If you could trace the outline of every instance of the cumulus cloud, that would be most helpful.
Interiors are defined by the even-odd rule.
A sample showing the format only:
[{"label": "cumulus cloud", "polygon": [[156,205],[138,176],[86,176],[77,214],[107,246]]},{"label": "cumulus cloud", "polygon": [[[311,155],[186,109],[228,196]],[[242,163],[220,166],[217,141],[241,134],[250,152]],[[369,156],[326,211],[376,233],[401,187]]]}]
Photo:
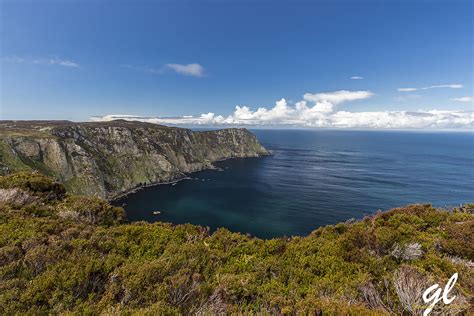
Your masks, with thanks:
[{"label": "cumulus cloud", "polygon": [[55,65],[65,67],[80,68],[79,64],[73,61],[56,57],[42,58],[33,58],[35,59],[24,58],[16,56],[11,56],[3,59],[4,61],[12,63],[17,63],[21,64],[22,63],[42,65]]},{"label": "cumulus cloud", "polygon": [[237,105],[233,113],[229,115],[218,115],[212,112],[195,115],[191,115],[180,117],[147,117],[128,115],[109,115],[90,118],[95,121],[108,121],[118,119],[134,120],[167,125],[245,126],[260,126],[342,128],[404,129],[443,129],[474,128],[474,113],[466,111],[443,111],[437,110],[397,111],[354,112],[337,110],[337,105],[346,102],[370,98],[374,93],[367,91],[348,91],[343,90],[339,91],[309,94],[304,94],[303,99],[293,104],[289,104],[284,98],[277,100],[272,108],[261,107],[253,110],[248,106]]},{"label": "cumulus cloud", "polygon": [[361,76],[353,76],[351,77],[350,78],[350,79],[355,80],[361,80],[365,78]]},{"label": "cumulus cloud", "polygon": [[186,75],[190,76],[201,77],[204,75],[204,69],[201,65],[196,63],[191,63],[193,64],[167,64],[166,66],[169,68],[173,70],[177,73]]},{"label": "cumulus cloud", "polygon": [[397,90],[400,92],[411,92],[419,90],[424,90],[441,88],[445,88],[458,89],[463,88],[463,85],[459,84],[444,84],[442,85],[435,85],[417,88],[410,87],[406,88],[398,88]]},{"label": "cumulus cloud", "polygon": [[463,97],[460,97],[451,99],[454,101],[461,102],[471,102],[473,101],[473,97],[471,96],[467,96]]}]

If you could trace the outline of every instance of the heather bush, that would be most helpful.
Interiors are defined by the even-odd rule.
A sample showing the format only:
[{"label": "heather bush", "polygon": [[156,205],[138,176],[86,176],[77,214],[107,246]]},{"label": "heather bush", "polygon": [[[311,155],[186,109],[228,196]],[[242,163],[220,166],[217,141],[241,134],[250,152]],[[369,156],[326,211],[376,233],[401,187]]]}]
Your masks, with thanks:
[{"label": "heather bush", "polygon": [[195,314],[203,315],[229,313],[357,315],[419,314],[424,307],[419,293],[435,282],[444,285],[453,273],[458,272],[459,278],[453,291],[458,299],[448,307],[438,306],[434,314],[472,313],[474,273],[472,268],[474,217],[469,206],[454,211],[438,210],[428,205],[414,205],[379,213],[361,220],[318,228],[306,237],[279,238],[264,240],[221,229],[211,233],[207,228],[191,225],[173,225],[165,223],[125,223],[123,210],[96,198],[67,196],[50,180],[36,174],[22,174],[0,178],[0,188],[19,189],[41,197],[43,202],[24,205],[0,204],[0,311],[4,314]]}]

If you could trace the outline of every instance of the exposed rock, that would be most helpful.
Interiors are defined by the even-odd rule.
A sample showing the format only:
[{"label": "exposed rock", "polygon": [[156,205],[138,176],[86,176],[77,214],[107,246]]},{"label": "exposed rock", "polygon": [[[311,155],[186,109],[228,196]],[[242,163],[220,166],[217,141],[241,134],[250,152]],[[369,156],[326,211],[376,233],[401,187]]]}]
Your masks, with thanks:
[{"label": "exposed rock", "polygon": [[61,210],[58,212],[58,216],[63,219],[69,220],[78,221],[80,217],[80,214],[76,211],[68,209],[64,209],[66,210]]},{"label": "exposed rock", "polygon": [[77,194],[91,195],[104,198],[111,198],[144,185],[175,180],[183,177],[188,173],[214,167],[212,163],[219,160],[240,157],[257,157],[269,153],[248,130],[235,128],[212,131],[195,132],[188,129],[166,127],[150,123],[119,121],[92,123],[76,123],[64,121],[0,121],[0,166],[11,172],[26,170],[36,170],[42,173],[56,178],[65,185],[70,192]]},{"label": "exposed rock", "polygon": [[30,204],[38,200],[39,198],[29,193],[18,188],[4,189],[0,188],[0,204],[8,204],[12,205],[16,207],[21,207],[25,205]]},{"label": "exposed rock", "polygon": [[423,255],[423,251],[420,244],[418,243],[412,243],[402,246],[398,244],[395,245],[391,253],[391,255],[397,259],[400,259],[409,261],[418,259]]},{"label": "exposed rock", "polygon": [[463,265],[470,269],[474,269],[474,262],[470,260],[461,258],[457,256],[448,256],[448,258],[452,263],[460,265]]}]

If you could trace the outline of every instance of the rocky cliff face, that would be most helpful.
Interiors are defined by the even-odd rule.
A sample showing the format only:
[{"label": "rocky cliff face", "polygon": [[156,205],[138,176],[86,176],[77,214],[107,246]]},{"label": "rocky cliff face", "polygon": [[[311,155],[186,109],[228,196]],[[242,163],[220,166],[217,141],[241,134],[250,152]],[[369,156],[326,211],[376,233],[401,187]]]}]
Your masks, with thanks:
[{"label": "rocky cliff face", "polygon": [[0,173],[7,173],[25,170],[35,170],[58,179],[73,193],[110,198],[143,185],[176,180],[188,173],[212,167],[212,162],[235,157],[256,157],[268,154],[267,150],[261,146],[255,136],[245,129],[227,129],[197,132],[188,129],[174,128],[139,122],[118,121],[95,123],[76,123],[64,121],[19,121],[2,121],[0,125]]}]

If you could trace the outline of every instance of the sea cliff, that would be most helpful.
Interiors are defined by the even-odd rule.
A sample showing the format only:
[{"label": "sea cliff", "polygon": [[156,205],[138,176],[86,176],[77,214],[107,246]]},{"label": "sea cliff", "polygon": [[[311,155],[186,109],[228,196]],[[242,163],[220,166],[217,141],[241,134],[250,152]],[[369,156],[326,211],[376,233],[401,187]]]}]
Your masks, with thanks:
[{"label": "sea cliff", "polygon": [[119,120],[108,122],[92,122],[78,123],[66,121],[0,121],[0,175],[20,171],[30,171],[34,170],[59,180],[73,194],[88,195],[104,198],[112,198],[141,186],[181,179],[188,173],[213,167],[213,162],[230,158],[255,157],[269,154],[267,150],[259,143],[255,136],[246,129],[234,128],[211,131],[193,131],[188,129],[169,127],[153,124]]}]

